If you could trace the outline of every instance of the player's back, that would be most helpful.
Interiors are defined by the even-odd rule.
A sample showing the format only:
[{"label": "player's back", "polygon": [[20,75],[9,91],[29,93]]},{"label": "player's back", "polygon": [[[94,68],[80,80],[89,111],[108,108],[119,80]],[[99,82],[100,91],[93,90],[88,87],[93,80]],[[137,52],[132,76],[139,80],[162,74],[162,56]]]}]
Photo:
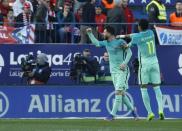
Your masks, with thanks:
[{"label": "player's back", "polygon": [[140,32],[140,33],[136,35],[137,43],[136,41],[138,48],[138,57],[141,64],[150,64],[157,63],[158,61],[156,53],[155,38],[154,34],[152,30],[145,30],[147,31]]}]

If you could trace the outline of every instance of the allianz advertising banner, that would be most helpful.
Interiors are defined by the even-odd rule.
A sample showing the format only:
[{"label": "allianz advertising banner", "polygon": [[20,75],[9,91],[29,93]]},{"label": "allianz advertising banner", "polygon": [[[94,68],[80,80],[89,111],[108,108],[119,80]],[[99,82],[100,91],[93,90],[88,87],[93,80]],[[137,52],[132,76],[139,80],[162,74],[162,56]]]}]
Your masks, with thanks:
[{"label": "allianz advertising banner", "polygon": [[[93,118],[106,117],[112,109],[112,105],[114,100],[114,88],[111,86],[101,86],[103,87],[95,86],[69,86],[57,87],[59,86],[51,87],[25,87],[0,87],[0,117],[3,118],[54,118],[77,117],[81,118],[86,117]],[[167,87],[162,87],[163,97],[163,102],[164,110],[166,118],[182,118],[182,87],[171,87],[173,86]],[[137,108],[140,117],[146,117],[147,113],[144,107],[139,87],[130,87],[127,94],[132,102]],[[151,99],[151,104],[153,112],[156,114],[156,118],[158,117],[157,113],[158,113],[156,100],[154,92],[150,87],[149,92]],[[127,108],[127,107],[122,104],[119,109],[118,113],[117,113],[119,117],[131,117],[131,112]]]},{"label": "allianz advertising banner", "polygon": [[[3,84],[8,85],[23,85],[27,84],[25,79],[21,77],[22,73],[20,63],[21,65],[21,59],[25,57],[25,56],[29,54],[33,54],[36,58],[37,53],[38,53],[42,52],[47,54],[48,55],[49,63],[52,68],[51,78],[48,82],[49,85],[66,85],[75,84],[75,81],[72,81],[69,76],[70,64],[76,54],[83,51],[85,48],[90,49],[91,52],[93,56],[97,58],[99,62],[102,58],[104,51],[105,53],[105,48],[98,48],[92,45],[60,45],[45,44],[41,45],[0,45],[0,81],[1,85]],[[181,46],[158,46],[157,48],[157,52],[159,60],[159,62],[161,70],[161,76],[163,80],[163,83],[167,85],[178,85],[182,84],[182,50]],[[136,47],[132,49],[133,55],[133,57],[130,61],[129,65],[131,74],[129,84],[136,84],[135,81],[135,76],[136,76],[133,72],[132,62],[133,60],[137,55]]]}]

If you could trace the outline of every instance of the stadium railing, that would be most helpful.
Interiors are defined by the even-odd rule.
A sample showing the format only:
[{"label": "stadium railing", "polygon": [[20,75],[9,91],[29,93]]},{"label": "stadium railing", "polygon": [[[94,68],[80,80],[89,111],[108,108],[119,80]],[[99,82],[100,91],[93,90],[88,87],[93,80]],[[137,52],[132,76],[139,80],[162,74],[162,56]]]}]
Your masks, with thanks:
[{"label": "stadium railing", "polygon": [[[137,26],[137,22],[133,23],[95,23],[66,23],[62,24],[56,23],[51,23],[47,24],[43,23],[32,23],[30,24],[34,25],[36,26],[32,30],[35,35],[34,40],[35,43],[65,43],[74,44],[79,43],[81,38],[80,33],[80,26],[84,25],[87,26],[93,26],[97,30],[96,26],[97,28],[98,24],[99,26],[112,25],[121,25],[122,27],[122,34],[128,34],[127,29],[128,26],[132,26],[130,28],[132,29],[131,33],[135,33],[138,32]],[[60,37],[61,33],[60,32],[61,28],[65,26],[70,28],[64,29],[68,31],[67,32],[63,37],[63,38]],[[170,26],[170,24],[168,23],[162,23],[164,24],[158,23],[150,23],[150,25],[155,25]],[[12,24],[15,25],[10,27],[14,27],[16,29],[20,27],[24,23],[14,23]],[[99,33],[99,36],[102,36],[102,33]],[[80,43],[83,44],[88,44],[86,43]],[[0,30],[0,34],[1,32],[3,30]],[[8,24],[7,22],[6,25]],[[28,31],[30,30],[25,30]],[[69,26],[66,26],[67,25]]]}]

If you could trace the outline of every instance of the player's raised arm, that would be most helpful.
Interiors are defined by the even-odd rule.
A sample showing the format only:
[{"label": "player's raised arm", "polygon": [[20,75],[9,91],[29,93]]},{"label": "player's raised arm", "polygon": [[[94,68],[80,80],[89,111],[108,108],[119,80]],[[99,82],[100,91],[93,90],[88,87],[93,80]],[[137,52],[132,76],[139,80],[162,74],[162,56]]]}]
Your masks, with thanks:
[{"label": "player's raised arm", "polygon": [[86,29],[88,35],[92,43],[97,46],[100,46],[100,43],[99,42],[95,37],[92,32],[92,30],[93,29],[90,28]]},{"label": "player's raised arm", "polygon": [[128,44],[124,44],[123,47],[126,48],[130,48],[130,47],[139,43],[138,38],[139,37],[138,34],[140,33],[133,33],[131,34],[123,35],[119,35],[115,36],[118,38],[116,39],[130,38],[131,40]]},{"label": "player's raised arm", "polygon": [[[123,35],[118,35],[117,34],[116,39],[120,39],[131,38],[131,40],[133,35],[134,37],[135,33],[131,34]],[[128,43],[127,45],[127,43],[122,45],[121,47],[124,48],[130,48],[132,46],[132,42]]]},{"label": "player's raised arm", "polygon": [[117,35],[116,38],[117,39],[130,38],[132,34],[129,34],[125,35]]}]

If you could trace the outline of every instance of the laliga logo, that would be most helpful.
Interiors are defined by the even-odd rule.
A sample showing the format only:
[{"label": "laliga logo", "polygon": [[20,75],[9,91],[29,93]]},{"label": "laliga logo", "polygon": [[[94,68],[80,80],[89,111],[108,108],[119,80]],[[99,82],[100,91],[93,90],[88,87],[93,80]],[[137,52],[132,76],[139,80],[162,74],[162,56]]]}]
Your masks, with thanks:
[{"label": "laliga logo", "polygon": [[181,75],[182,75],[182,54],[180,54],[178,64],[179,62],[179,69],[178,70]]},{"label": "laliga logo", "polygon": [[7,112],[9,108],[9,101],[7,96],[2,92],[0,92],[0,117],[3,117]]},{"label": "laliga logo", "polygon": [[[106,102],[106,107],[108,112],[111,112],[114,101],[115,94],[115,90],[114,92],[111,92],[108,96]],[[129,111],[125,105],[124,106],[123,102],[121,102],[121,105],[119,109],[118,110],[117,115],[120,116],[124,117],[129,115],[131,112],[132,111]],[[132,104],[134,103],[132,96],[128,93],[125,93],[129,98]]]},{"label": "laliga logo", "polygon": [[0,55],[0,74],[2,71],[2,67],[4,67],[4,60],[1,54]]}]

